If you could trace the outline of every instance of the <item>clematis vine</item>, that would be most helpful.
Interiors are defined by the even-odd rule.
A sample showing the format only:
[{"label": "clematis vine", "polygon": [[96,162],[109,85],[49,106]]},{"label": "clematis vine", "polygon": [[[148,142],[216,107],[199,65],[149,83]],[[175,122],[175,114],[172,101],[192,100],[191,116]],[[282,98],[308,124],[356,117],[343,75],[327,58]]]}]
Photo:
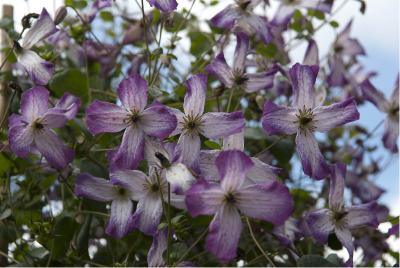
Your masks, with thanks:
[{"label": "clematis vine", "polygon": [[349,253],[349,259],[345,262],[349,266],[353,266],[353,256],[354,246],[353,244],[351,230],[363,226],[377,227],[378,223],[377,219],[374,213],[370,213],[376,205],[375,201],[365,204],[352,206],[347,209],[344,205],[343,196],[345,183],[346,167],[342,162],[332,166],[332,172],[330,177],[329,200],[329,208],[325,208],[309,212],[306,216],[306,221],[313,237],[318,241],[322,243],[327,243],[328,237],[331,233],[335,233],[336,236]]},{"label": "clematis vine", "polygon": [[207,85],[207,76],[203,74],[197,74],[188,79],[186,83],[187,92],[185,96],[183,105],[184,109],[184,113],[176,109],[173,109],[178,121],[178,126],[172,135],[181,134],[178,140],[174,155],[176,160],[183,163],[190,168],[197,168],[197,162],[200,151],[200,134],[210,139],[215,139],[227,136],[240,132],[244,127],[244,118],[242,112],[222,113],[224,112],[214,112],[204,113],[204,107],[206,99]]},{"label": "clematis vine", "polygon": [[333,128],[359,119],[359,115],[354,100],[350,98],[327,106],[321,106],[317,101],[317,94],[315,94],[314,86],[317,76],[319,68],[313,64],[313,66],[301,65],[297,63],[290,69],[289,73],[292,85],[293,93],[292,107],[288,107],[277,105],[268,100],[264,105],[264,110],[262,120],[262,124],[265,131],[270,135],[282,134],[289,135],[296,134],[296,148],[302,163],[304,173],[315,179],[323,179],[329,174],[330,169],[319,149],[318,143],[314,136],[314,131],[326,132]]},{"label": "clematis vine", "polygon": [[87,108],[86,113],[87,124],[90,132],[94,135],[100,133],[116,133],[124,130],[124,132],[121,145],[111,157],[111,163],[113,168],[129,168],[134,169],[144,157],[145,141],[146,136],[164,139],[176,128],[177,120],[175,116],[164,106],[158,103],[154,103],[146,108],[147,104],[147,82],[138,75],[134,74],[120,82],[117,92],[123,107],[110,103],[96,100]]},{"label": "clematis vine", "polygon": [[43,59],[35,52],[31,48],[38,43],[56,32],[57,30],[56,26],[52,19],[44,7],[40,15],[29,29],[23,38],[21,45],[16,40],[14,43],[15,49],[17,56],[17,61],[22,65],[29,76],[30,80],[34,83],[38,85],[46,85],[52,76],[54,71],[54,65],[51,63]]},{"label": "clematis vine", "polygon": [[239,88],[249,93],[258,91],[264,89],[270,89],[273,85],[274,77],[277,70],[275,67],[268,71],[259,73],[245,73],[246,58],[249,48],[249,38],[244,32],[240,32],[236,34],[237,40],[236,48],[234,54],[234,60],[232,68],[227,65],[223,52],[219,53],[217,56],[205,69],[208,73],[217,77],[219,81],[229,88]]},{"label": "clematis vine", "polygon": [[263,2],[262,0],[237,0],[235,4],[230,4],[211,19],[211,24],[215,27],[231,30],[233,28],[240,31],[245,31],[249,35],[255,35],[261,40],[265,43],[269,43],[272,38],[266,17],[259,16],[253,12],[253,9]]},{"label": "clematis vine", "polygon": [[21,99],[21,115],[13,114],[9,117],[9,142],[11,150],[19,157],[27,157],[31,152],[39,151],[51,166],[59,170],[63,169],[73,160],[74,154],[73,150],[66,146],[52,129],[63,127],[69,119],[74,118],[80,105],[79,99],[67,93],[59,100],[53,108],[49,108],[49,92],[45,87],[38,86],[30,89],[23,93]]},{"label": "clematis vine", "polygon": [[262,220],[268,221],[276,225],[282,224],[291,215],[293,206],[291,197],[287,188],[277,181],[257,184],[246,184],[246,175],[250,170],[254,164],[250,158],[242,152],[237,150],[228,150],[220,153],[215,162],[219,175],[220,183],[205,181],[200,181],[196,183],[187,191],[185,200],[188,210],[192,216],[205,215],[215,215],[209,227],[209,232],[206,241],[206,248],[222,261],[230,261],[236,257],[236,252],[242,229],[242,223],[239,212],[249,217]]},{"label": "clematis vine", "polygon": [[398,147],[397,142],[399,135],[399,75],[398,75],[394,85],[394,88],[391,95],[388,101],[383,94],[377,90],[369,80],[365,80],[361,85],[362,90],[365,98],[372,103],[382,112],[386,113],[386,117],[384,123],[384,133],[382,139],[385,148],[389,150],[393,153],[398,153]]}]

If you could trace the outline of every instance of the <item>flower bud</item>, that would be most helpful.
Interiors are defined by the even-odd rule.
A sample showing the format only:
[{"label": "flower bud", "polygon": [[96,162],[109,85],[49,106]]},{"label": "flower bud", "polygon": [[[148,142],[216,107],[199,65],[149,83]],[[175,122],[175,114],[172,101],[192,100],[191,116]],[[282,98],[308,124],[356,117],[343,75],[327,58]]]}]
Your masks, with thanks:
[{"label": "flower bud", "polygon": [[39,14],[35,13],[30,13],[26,15],[22,18],[21,23],[24,29],[27,29],[31,27],[31,19],[35,19],[39,18]]},{"label": "flower bud", "polygon": [[54,22],[57,26],[59,24],[66,18],[67,14],[67,8],[64,6],[59,7],[57,10],[56,9]]}]

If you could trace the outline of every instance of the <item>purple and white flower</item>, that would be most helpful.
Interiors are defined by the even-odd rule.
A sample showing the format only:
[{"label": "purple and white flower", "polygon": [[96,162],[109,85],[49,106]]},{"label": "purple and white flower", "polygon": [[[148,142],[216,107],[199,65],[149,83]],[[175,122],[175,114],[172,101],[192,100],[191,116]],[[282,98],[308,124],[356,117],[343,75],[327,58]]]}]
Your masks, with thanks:
[{"label": "purple and white flower", "polygon": [[118,95],[123,107],[112,103],[96,100],[88,107],[86,113],[88,129],[92,134],[105,133],[117,133],[124,130],[122,142],[116,152],[111,156],[112,168],[124,168],[135,169],[144,156],[145,137],[149,136],[164,139],[176,128],[177,120],[175,116],[163,105],[157,103],[147,106],[147,83],[143,78],[138,75],[132,75],[120,83],[118,89]]},{"label": "purple and white flower", "polygon": [[56,169],[61,170],[73,160],[74,154],[73,150],[66,146],[58,137],[52,128],[59,128],[64,126],[66,122],[75,116],[80,105],[79,99],[67,93],[62,97],[55,107],[49,109],[49,91],[43,87],[39,86],[30,89],[23,93],[21,99],[21,115],[12,114],[9,119],[9,132],[8,136],[11,149],[18,157],[26,157],[36,149],[40,152],[50,165]]},{"label": "purple and white flower", "polygon": [[344,205],[343,196],[345,183],[344,179],[346,174],[346,165],[339,163],[332,167],[332,173],[330,178],[329,201],[329,208],[325,208],[313,211],[306,215],[306,221],[313,237],[318,241],[322,243],[327,243],[328,237],[331,233],[335,233],[338,239],[347,250],[349,254],[349,258],[346,263],[349,267],[353,265],[353,254],[354,248],[351,231],[352,229],[368,225],[373,227],[377,227],[378,223],[375,213],[371,213],[377,203],[373,202],[360,205],[352,206],[347,209]]},{"label": "purple and white flower", "polygon": [[34,45],[43,40],[57,31],[56,25],[50,16],[45,8],[43,8],[41,13],[37,20],[33,24],[23,38],[21,45],[17,42],[15,42],[17,58],[17,61],[22,65],[29,76],[30,80],[34,83],[38,85],[46,85],[52,76],[54,71],[54,65],[51,63],[43,59],[35,52],[31,50]]},{"label": "purple and white flower", "polygon": [[250,158],[242,152],[237,150],[222,151],[215,161],[219,172],[220,183],[205,181],[200,181],[196,183],[187,191],[185,200],[188,210],[192,216],[205,215],[215,215],[209,227],[209,232],[206,242],[206,248],[222,261],[229,261],[235,258],[238,244],[242,229],[242,223],[239,212],[249,217],[262,220],[268,221],[276,225],[283,224],[287,218],[291,215],[293,206],[291,197],[287,188],[277,181],[260,184],[245,184],[246,176],[254,164]]},{"label": "purple and white flower", "polygon": [[293,90],[293,94],[292,106],[288,107],[277,105],[270,101],[267,101],[264,106],[262,121],[263,128],[269,135],[282,134],[289,135],[296,134],[296,148],[302,163],[303,169],[306,174],[315,179],[322,179],[328,175],[330,171],[329,165],[325,162],[324,158],[319,149],[318,143],[314,136],[314,131],[326,132],[336,127],[359,119],[359,114],[353,99],[347,99],[343,101],[326,106],[322,106],[318,104],[318,96],[315,92],[314,87],[319,68],[313,64],[313,66],[301,65],[297,63],[290,69],[289,73]]},{"label": "purple and white flower", "polygon": [[290,20],[296,9],[303,8],[314,10],[317,10],[323,12],[328,13],[332,10],[333,1],[329,0],[280,0],[281,4],[276,12],[271,24],[276,26],[287,25]]},{"label": "purple and white flower", "polygon": [[261,40],[265,43],[269,43],[272,38],[266,18],[258,15],[253,12],[253,9],[263,1],[261,0],[239,0],[234,4],[230,4],[211,19],[211,24],[215,27],[221,28],[229,30],[233,29],[241,31],[245,31],[249,36],[254,34]]},{"label": "purple and white flower", "polygon": [[227,65],[223,52],[219,53],[217,56],[205,69],[208,73],[217,77],[220,82],[228,88],[239,88],[244,90],[249,93],[271,88],[273,85],[274,78],[277,70],[275,67],[268,71],[259,73],[246,73],[245,68],[246,57],[249,49],[249,38],[245,33],[241,32],[236,34],[237,40],[236,48],[234,54],[234,60],[232,68]]},{"label": "purple and white flower", "polygon": [[368,80],[366,80],[361,84],[361,88],[366,99],[371,102],[382,112],[387,114],[384,124],[384,133],[382,139],[385,148],[389,150],[394,153],[398,153],[398,147],[397,142],[399,135],[399,75],[395,82],[394,88],[389,100],[387,100],[383,94],[374,87],[372,83]]},{"label": "purple and white flower", "polygon": [[204,107],[206,99],[207,85],[207,76],[203,74],[197,74],[188,79],[186,83],[187,91],[183,103],[184,113],[176,109],[173,110],[178,120],[178,126],[172,135],[181,134],[178,141],[175,151],[175,160],[183,163],[190,168],[196,168],[200,150],[200,134],[210,139],[216,139],[231,135],[239,132],[244,128],[245,124],[244,118],[242,112],[222,113],[224,112],[214,112],[204,113]]}]

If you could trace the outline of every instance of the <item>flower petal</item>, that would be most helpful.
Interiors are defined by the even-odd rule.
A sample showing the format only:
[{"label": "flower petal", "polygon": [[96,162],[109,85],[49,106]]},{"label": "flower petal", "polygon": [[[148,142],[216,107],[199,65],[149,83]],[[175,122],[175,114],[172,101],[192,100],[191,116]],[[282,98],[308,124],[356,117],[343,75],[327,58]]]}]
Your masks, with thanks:
[{"label": "flower petal", "polygon": [[205,67],[205,69],[209,74],[213,75],[218,78],[219,81],[227,87],[230,88],[232,87],[234,83],[234,79],[231,68],[227,65],[225,58],[223,53],[222,52],[217,55],[217,56],[210,64]]},{"label": "flower petal", "polygon": [[268,100],[264,105],[262,121],[262,125],[264,130],[270,135],[283,134],[287,135],[291,135],[297,132],[298,128],[298,122],[297,124],[298,119],[296,116],[296,109],[289,107],[279,106]]},{"label": "flower petal", "polygon": [[234,149],[242,151],[244,150],[244,130],[241,131],[241,132],[231,135],[228,136],[223,138],[223,150],[227,150],[231,149],[232,150]]},{"label": "flower petal", "polygon": [[73,119],[76,115],[81,104],[80,98],[68,93],[64,93],[64,94],[60,100],[56,103],[55,108],[58,108],[66,110],[66,114],[65,115],[69,120]]},{"label": "flower petal", "polygon": [[201,172],[202,177],[207,180],[210,181],[218,181],[220,180],[218,170],[215,164],[215,161],[220,151],[218,150],[203,150],[200,152],[199,161],[199,168]]},{"label": "flower petal", "polygon": [[240,17],[234,5],[230,4],[225,8],[214,16],[211,20],[211,24],[216,27],[221,28],[229,29],[233,27],[236,19]]},{"label": "flower petal", "polygon": [[307,225],[312,234],[315,239],[322,243],[327,243],[328,238],[329,234],[333,231],[335,227],[334,223],[332,219],[332,212],[328,209],[321,209],[309,213],[307,214],[305,220],[306,218]]},{"label": "flower petal", "polygon": [[18,62],[23,66],[28,74],[30,79],[34,83],[38,85],[46,85],[51,78],[54,72],[54,65],[51,63],[46,61],[33,51],[24,49],[17,57]]},{"label": "flower petal", "polygon": [[155,6],[155,7],[163,12],[168,13],[172,12],[173,11],[177,9],[178,4],[176,0],[147,0],[151,6]]},{"label": "flower petal", "polygon": [[147,192],[138,202],[136,210],[131,219],[130,224],[132,228],[137,228],[145,234],[150,235],[154,235],[157,230],[157,226],[159,225],[163,210],[162,209],[162,202],[159,193],[151,192]]},{"label": "flower petal", "polygon": [[135,169],[138,165],[140,161],[144,158],[144,147],[145,143],[144,136],[144,132],[140,129],[133,126],[129,126],[125,131],[123,137],[122,142],[118,149],[118,150],[112,158],[112,169],[124,168],[129,169]]},{"label": "flower petal", "polygon": [[292,213],[293,209],[293,201],[287,187],[276,181],[275,182],[260,184],[254,184],[243,188],[235,193],[235,203],[238,209],[244,214],[250,217],[271,222],[275,225],[283,224],[289,217]]},{"label": "flower petal", "polygon": [[209,139],[213,139],[225,137],[234,134],[238,133],[243,130],[245,126],[245,122],[244,117],[242,112],[223,113],[221,112],[211,112],[203,115],[202,118],[203,119],[202,124],[200,128],[200,133]]},{"label": "flower petal", "polygon": [[217,167],[221,181],[221,186],[224,191],[234,191],[240,188],[244,181],[248,172],[254,165],[251,159],[244,153],[240,151],[236,150],[229,150],[227,151],[222,151],[216,159],[215,163]]},{"label": "flower petal", "polygon": [[319,52],[318,47],[316,43],[313,39],[311,39],[308,41],[308,45],[304,56],[303,63],[305,65],[319,65]]},{"label": "flower petal", "polygon": [[330,175],[329,200],[329,206],[331,209],[338,210],[342,209],[344,205],[343,201],[343,197],[345,184],[344,180],[346,173],[346,166],[342,163],[336,163],[332,168],[331,177]]},{"label": "flower petal", "polygon": [[177,161],[182,163],[191,168],[197,166],[197,163],[200,151],[201,144],[200,143],[200,138],[198,134],[194,133],[183,132],[180,136],[178,140],[177,145],[175,148],[174,156],[174,160],[172,161]]},{"label": "flower petal", "polygon": [[177,119],[175,115],[171,113],[169,109],[165,106],[157,103],[150,106],[146,109],[140,114],[140,118],[139,125],[147,135],[163,139],[167,137],[176,129],[177,125]]},{"label": "flower petal", "polygon": [[186,88],[187,90],[185,96],[183,105],[185,114],[188,115],[194,116],[203,114],[206,96],[207,88],[207,76],[203,74],[198,74],[193,76],[186,81]]},{"label": "flower petal", "polygon": [[166,169],[166,180],[170,183],[171,187],[171,191],[175,193],[182,194],[188,190],[193,182],[196,180],[192,173],[190,171],[184,164],[180,163],[175,163],[170,166],[170,167]]},{"label": "flower petal", "polygon": [[372,213],[377,205],[375,201],[372,201],[372,202],[365,204],[353,206],[348,209],[348,213],[345,217],[347,223],[350,229],[356,228],[367,225],[375,228],[377,227],[379,223],[378,221],[375,213]]},{"label": "flower petal", "polygon": [[114,185],[118,185],[124,188],[129,190],[130,198],[133,200],[138,201],[140,197],[142,197],[144,190],[144,186],[149,178],[143,173],[144,172],[137,170],[119,169],[117,170],[111,171],[110,176],[111,183]]},{"label": "flower petal", "polygon": [[247,178],[251,180],[254,183],[264,183],[276,180],[278,179],[277,174],[282,170],[279,168],[277,168],[269,165],[254,157],[251,158],[252,162],[253,160],[254,165],[250,170],[248,174],[247,173]]},{"label": "flower petal", "polygon": [[67,116],[66,115],[67,110],[58,108],[50,108],[44,115],[41,120],[42,124],[49,128],[59,128],[64,126],[68,120]]},{"label": "flower petal", "polygon": [[238,32],[237,34],[236,32],[237,42],[234,54],[234,58],[233,69],[241,73],[244,71],[246,58],[249,47],[249,38],[246,33],[242,32]]},{"label": "flower petal", "polygon": [[245,91],[249,93],[255,92],[261,90],[266,90],[272,88],[274,81],[275,75],[277,71],[275,68],[267,72],[257,73],[251,74],[247,74],[248,80],[246,83]]},{"label": "flower petal", "polygon": [[330,72],[327,78],[328,85],[331,87],[340,87],[345,85],[349,82],[346,76],[346,71],[344,63],[342,59],[337,55],[334,55],[330,57],[329,56],[328,60]]},{"label": "flower petal", "polygon": [[75,187],[74,192],[79,197],[83,197],[94,200],[104,202],[112,201],[115,197],[113,186],[110,181],[101,178],[95,177],[88,173],[82,173],[77,176],[75,183]]},{"label": "flower petal", "polygon": [[30,89],[24,92],[21,97],[21,113],[26,120],[30,123],[41,117],[45,114],[48,109],[48,105],[49,91],[43,87],[39,86]]},{"label": "flower petal", "polygon": [[125,79],[121,81],[117,89],[118,95],[124,107],[129,110],[138,112],[143,111],[147,104],[148,95],[147,94],[147,82],[141,76],[136,74],[132,74],[132,75]]},{"label": "flower petal", "polygon": [[185,200],[186,205],[190,214],[194,217],[201,215],[211,215],[216,213],[219,208],[223,203],[224,193],[219,185],[215,183],[210,183],[206,181],[199,181],[194,184],[191,187],[186,193]]},{"label": "flower petal", "polygon": [[386,119],[384,123],[384,133],[382,139],[385,148],[389,149],[392,153],[397,153],[398,151],[398,147],[397,142],[399,135],[399,119],[388,116]]},{"label": "flower petal", "polygon": [[19,157],[27,157],[31,150],[31,146],[33,142],[33,129],[27,125],[27,124],[23,119],[23,117],[19,115],[14,114],[9,117],[9,123],[8,138],[11,150]]},{"label": "flower petal", "polygon": [[327,0],[301,0],[299,4],[299,6],[324,12],[328,13],[331,12],[333,1]]},{"label": "flower petal", "polygon": [[290,78],[292,83],[293,97],[293,105],[299,108],[315,108],[315,98],[314,85],[319,71],[319,67],[315,65],[307,66],[309,65],[301,65],[297,62],[289,71]]},{"label": "flower petal", "polygon": [[353,257],[354,247],[352,239],[352,235],[349,229],[343,228],[335,228],[335,233],[337,237],[341,243],[347,250],[349,254],[349,258],[346,262],[345,264],[349,267],[353,267]]},{"label": "flower petal", "polygon": [[100,133],[110,132],[113,133],[119,132],[126,128],[128,125],[127,121],[129,117],[129,115],[127,111],[115,104],[110,103],[96,100],[86,109],[86,120],[89,132],[94,135]]},{"label": "flower petal", "polygon": [[276,12],[272,21],[271,20],[271,24],[277,26],[286,25],[290,20],[295,10],[295,8],[294,6],[281,4]]},{"label": "flower petal", "polygon": [[239,27],[242,27],[241,22],[244,20],[252,29],[261,40],[263,42],[266,44],[270,43],[273,37],[273,36],[269,28],[268,22],[267,22],[265,18],[260,16],[253,13],[251,15],[241,19],[239,22]]},{"label": "flower petal", "polygon": [[34,141],[37,148],[51,166],[57,169],[62,169],[66,166],[73,160],[74,156],[74,151],[70,148],[63,144],[63,143],[55,133],[51,130],[47,129],[43,129],[40,133],[34,135]]},{"label": "flower petal", "polygon": [[32,25],[29,29],[28,31],[23,38],[22,47],[25,49],[29,49],[37,43],[42,40],[49,36],[57,31],[57,30],[56,26],[45,8],[43,8],[41,13],[39,17]]},{"label": "flower petal", "polygon": [[358,120],[360,116],[355,101],[351,98],[342,101],[328,106],[319,106],[313,110],[314,117],[313,121],[317,131],[325,132],[331,130],[331,129],[344,124]]},{"label": "flower petal", "polygon": [[312,132],[308,131],[297,132],[296,141],[296,149],[298,153],[302,163],[304,173],[315,179],[323,179],[329,174],[330,170],[329,166],[326,162],[319,149],[318,143],[314,136]]},{"label": "flower petal", "polygon": [[163,258],[163,254],[166,249],[167,249],[168,243],[168,231],[167,227],[157,231],[153,237],[153,240],[147,256],[148,267],[163,267],[165,266],[165,262]]},{"label": "flower petal", "polygon": [[133,206],[131,199],[114,199],[111,204],[111,213],[109,221],[106,230],[106,234],[107,234],[115,238],[121,238],[127,234],[130,230],[129,225],[129,220],[132,212]]},{"label": "flower petal", "polygon": [[239,213],[235,207],[227,205],[223,205],[218,211],[210,225],[209,229],[209,233],[206,240],[206,246],[207,250],[211,252],[221,261],[227,262],[235,258],[238,244],[240,237],[242,229],[242,224],[241,219]]},{"label": "flower petal", "polygon": [[362,90],[363,94],[366,99],[374,104],[380,111],[385,112],[386,112],[389,106],[389,103],[382,92],[377,90],[371,82],[367,79],[366,80],[362,82],[360,86]]}]

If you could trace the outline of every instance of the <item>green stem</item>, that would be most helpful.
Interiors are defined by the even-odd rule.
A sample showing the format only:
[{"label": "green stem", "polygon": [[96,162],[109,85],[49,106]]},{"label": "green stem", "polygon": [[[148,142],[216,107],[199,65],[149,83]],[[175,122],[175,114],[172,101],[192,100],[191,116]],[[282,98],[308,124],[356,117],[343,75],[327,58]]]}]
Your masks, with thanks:
[{"label": "green stem", "polygon": [[168,226],[168,230],[167,253],[167,266],[169,266],[170,262],[171,243],[172,241],[171,237],[172,231],[171,219],[170,202],[170,185],[168,182],[168,199],[167,208],[167,212],[168,218],[167,216]]},{"label": "green stem", "polygon": [[254,156],[257,157],[261,155],[265,152],[272,148],[274,146],[278,143],[287,136],[284,136],[280,137],[280,138],[276,140],[271,144],[261,151]]},{"label": "green stem", "polygon": [[177,266],[179,263],[183,261],[183,260],[189,253],[202,239],[207,233],[208,231],[208,229],[205,229],[193,243],[183,254],[173,265],[173,266]]},{"label": "green stem", "polygon": [[276,267],[273,262],[268,256],[263,249],[257,240],[254,234],[249,220],[248,217],[245,217],[247,225],[249,229],[250,234],[253,240],[257,247],[260,251],[262,254],[270,264],[274,267]]}]

